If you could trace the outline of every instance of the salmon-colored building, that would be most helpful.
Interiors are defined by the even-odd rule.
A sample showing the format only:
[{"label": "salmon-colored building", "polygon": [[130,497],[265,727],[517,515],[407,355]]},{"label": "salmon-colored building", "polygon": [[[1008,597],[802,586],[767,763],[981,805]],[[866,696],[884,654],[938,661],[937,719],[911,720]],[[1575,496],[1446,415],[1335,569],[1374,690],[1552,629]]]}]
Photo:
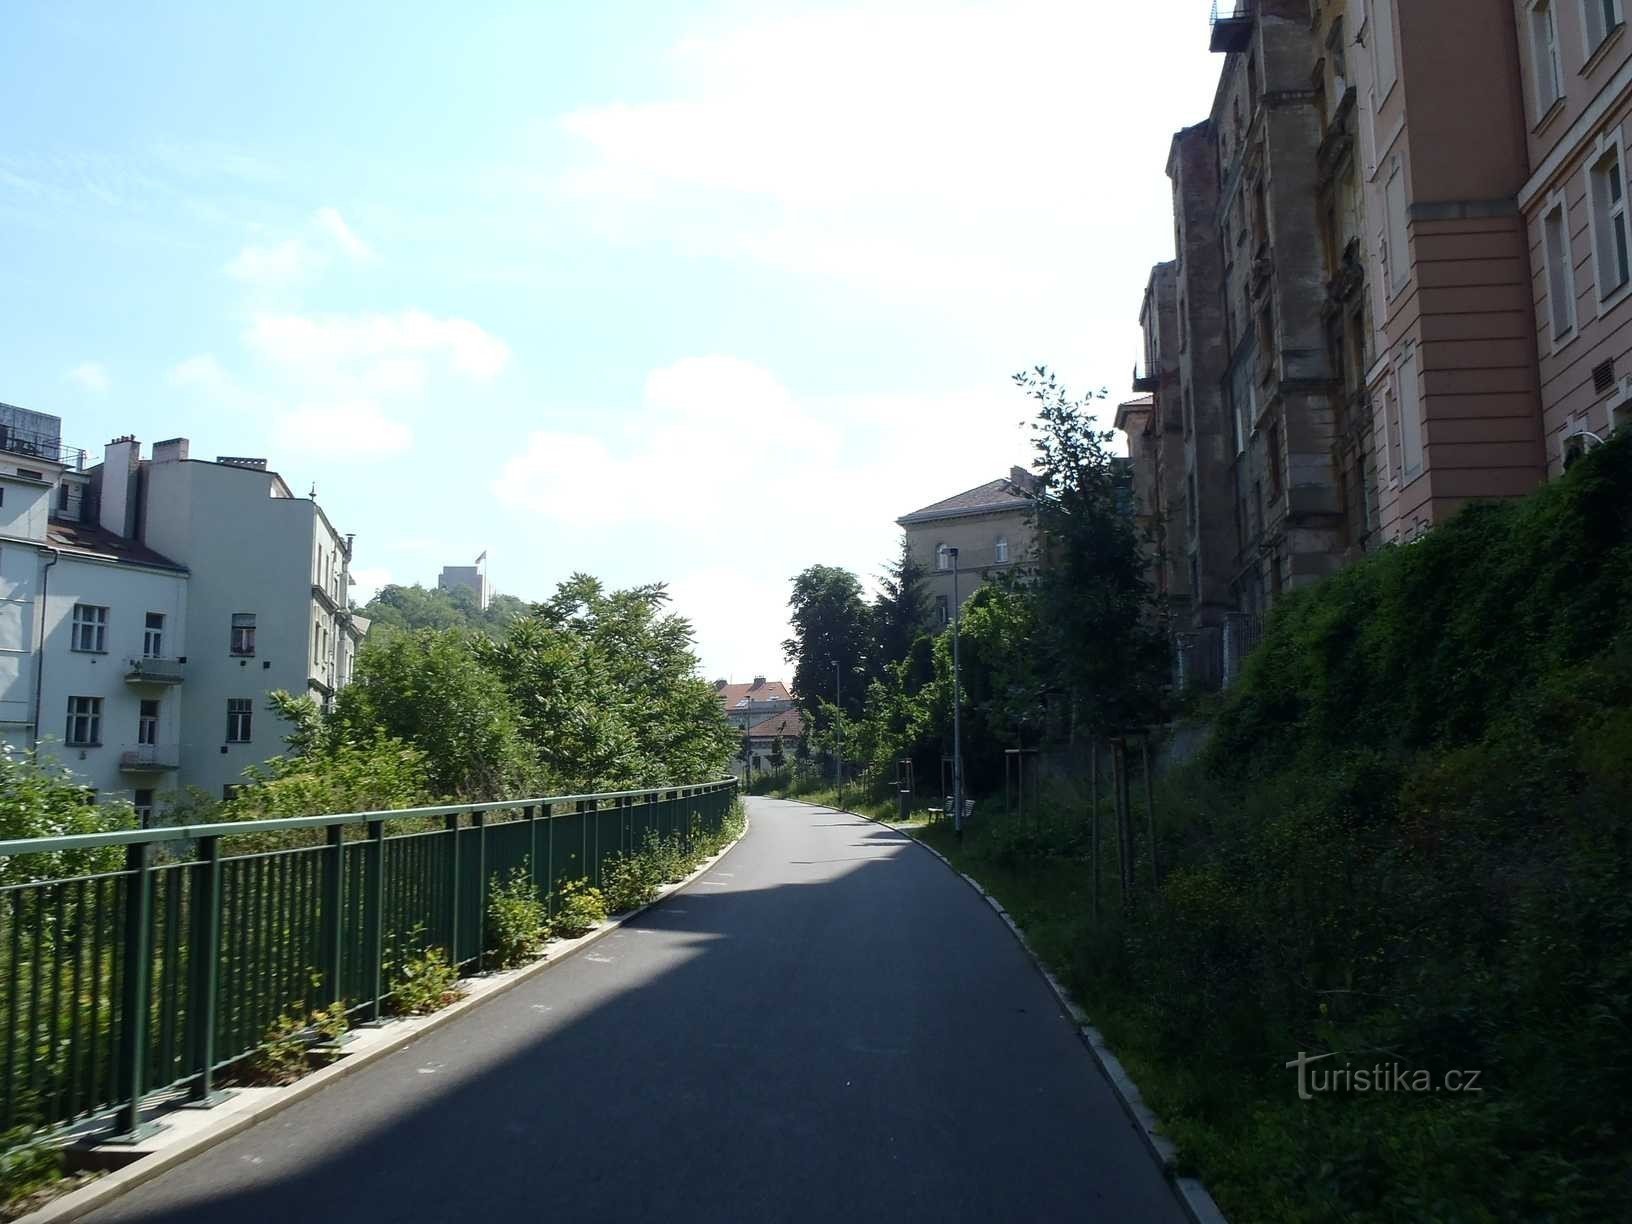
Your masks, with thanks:
[{"label": "salmon-colored building", "polygon": [[1525,82],[1523,101],[1529,172],[1518,193],[1532,276],[1529,299],[1534,314],[1546,471],[1556,475],[1576,452],[1624,422],[1632,409],[1632,268],[1626,200],[1626,152],[1632,104],[1632,38],[1627,35],[1622,0],[1511,0]]}]

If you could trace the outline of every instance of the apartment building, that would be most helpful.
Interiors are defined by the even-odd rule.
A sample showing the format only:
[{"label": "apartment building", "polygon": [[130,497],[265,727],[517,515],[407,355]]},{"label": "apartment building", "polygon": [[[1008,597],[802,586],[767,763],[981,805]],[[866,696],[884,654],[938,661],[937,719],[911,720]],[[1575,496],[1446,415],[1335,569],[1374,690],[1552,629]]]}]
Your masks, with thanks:
[{"label": "apartment building", "polygon": [[223,456],[211,461],[191,458],[185,437],[156,443],[146,460],[136,439],[126,437],[109,444],[102,464],[90,473],[102,528],[153,549],[187,567],[187,679],[181,686],[180,782],[219,796],[241,782],[245,768],[282,753],[285,728],[267,708],[267,694],[274,690],[310,695],[325,707],[350,678],[354,657],[367,625],[349,609],[351,538],[338,533],[314,498],[298,498],[264,459]]},{"label": "apartment building", "polygon": [[438,578],[438,590],[446,591],[461,588],[470,591],[475,598],[480,610],[486,611],[490,605],[492,593],[485,569],[486,553],[485,550],[471,566],[444,566]]},{"label": "apartment building", "polygon": [[1032,515],[1038,480],[1032,473],[1014,466],[1007,475],[899,517],[896,522],[904,530],[911,554],[927,574],[926,588],[936,622],[943,625],[951,618],[955,593],[959,604],[968,599],[985,579],[1021,566],[1031,559],[1036,541]]},{"label": "apartment building", "polygon": [[1513,0],[1511,5],[1523,75],[1522,103],[1529,172],[1516,193],[1530,265],[1545,471],[1553,476],[1595,439],[1624,424],[1632,408],[1632,260],[1626,212],[1626,142],[1632,103],[1632,39],[1627,36],[1623,0]]},{"label": "apartment building", "polygon": [[768,681],[764,675],[756,675],[750,683],[729,683],[723,680],[716,681],[715,688],[728,722],[739,730],[746,731],[759,722],[794,708],[794,699],[784,683],[780,681]]},{"label": "apartment building", "polygon": [[1136,521],[1151,545],[1149,580],[1153,589],[1165,600],[1175,623],[1189,624],[1192,589],[1187,555],[1184,439],[1178,363],[1180,328],[1178,319],[1177,262],[1170,261],[1153,267],[1139,316],[1145,339],[1145,375],[1135,377],[1135,390],[1146,394],[1118,405],[1114,425],[1127,433]]}]

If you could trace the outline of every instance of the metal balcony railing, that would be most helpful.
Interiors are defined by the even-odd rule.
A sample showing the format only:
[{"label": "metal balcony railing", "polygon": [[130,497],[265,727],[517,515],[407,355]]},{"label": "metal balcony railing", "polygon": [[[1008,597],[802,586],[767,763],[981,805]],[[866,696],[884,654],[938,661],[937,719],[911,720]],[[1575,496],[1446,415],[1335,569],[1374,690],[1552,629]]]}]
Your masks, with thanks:
[{"label": "metal balcony railing", "polygon": [[138,684],[173,685],[181,683],[184,677],[184,658],[143,657],[128,659],[125,678],[127,683]]},{"label": "metal balcony railing", "polygon": [[0,422],[0,450],[16,455],[58,463],[81,470],[84,466],[85,451],[80,448],[64,446],[58,437]]},{"label": "metal balcony railing", "polygon": [[1253,23],[1256,16],[1256,0],[1214,0],[1211,19],[1211,50],[1215,52],[1238,52],[1246,49],[1250,42]]},{"label": "metal balcony railing", "polygon": [[142,744],[125,748],[120,754],[119,767],[122,771],[137,772],[152,772],[179,769],[179,745]]}]

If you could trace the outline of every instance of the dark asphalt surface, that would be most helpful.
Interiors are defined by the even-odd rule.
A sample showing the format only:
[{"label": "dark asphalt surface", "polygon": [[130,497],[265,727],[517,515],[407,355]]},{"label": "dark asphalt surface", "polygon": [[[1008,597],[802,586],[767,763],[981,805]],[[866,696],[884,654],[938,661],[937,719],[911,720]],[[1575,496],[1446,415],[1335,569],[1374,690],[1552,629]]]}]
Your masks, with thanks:
[{"label": "dark asphalt surface", "polygon": [[1182,1221],[1180,1208],[1024,951],[982,899],[929,854],[888,829],[822,808],[750,798],[750,835],[688,889],[520,987],[150,1182],[87,1218],[98,1222],[495,1221],[515,1219],[609,1221]]}]

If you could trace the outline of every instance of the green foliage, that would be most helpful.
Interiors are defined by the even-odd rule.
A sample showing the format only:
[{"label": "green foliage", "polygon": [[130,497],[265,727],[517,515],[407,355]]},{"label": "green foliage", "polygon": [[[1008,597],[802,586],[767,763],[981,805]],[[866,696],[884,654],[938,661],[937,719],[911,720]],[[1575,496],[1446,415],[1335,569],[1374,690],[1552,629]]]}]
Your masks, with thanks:
[{"label": "green foliage", "polygon": [[916,641],[929,625],[929,600],[926,588],[926,571],[913,555],[907,536],[903,532],[898,556],[888,567],[880,582],[879,594],[875,598],[871,614],[872,652],[869,675],[881,675],[885,669],[906,659]]},{"label": "green foliage", "polygon": [[497,636],[511,619],[527,613],[528,605],[514,596],[495,594],[491,596],[488,609],[482,610],[475,594],[462,586],[449,590],[388,584],[359,613],[371,621],[370,636],[389,637],[392,631],[437,630],[469,630]]},{"label": "green foliage", "polygon": [[653,900],[664,878],[652,856],[643,851],[637,851],[614,858],[604,866],[602,872],[602,890],[607,910],[615,914],[637,909]]},{"label": "green foliage", "polygon": [[33,1128],[18,1126],[0,1133],[0,1218],[13,1218],[6,1209],[13,1202],[33,1194],[63,1177],[63,1161],[59,1147],[49,1142],[44,1133]]},{"label": "green foliage", "polygon": [[508,881],[501,882],[496,876],[488,892],[486,944],[496,969],[509,969],[525,964],[537,955],[544,939],[547,920],[545,907],[526,867],[515,869]]},{"label": "green foliage", "polygon": [[[105,832],[136,826],[132,808],[121,802],[95,803],[93,790],[75,782],[71,771],[28,751],[19,751],[7,745],[0,748],[0,839],[42,838]],[[62,878],[119,869],[123,862],[123,851],[115,847],[95,850],[22,855],[0,859],[0,887],[40,879]]]},{"label": "green foliage", "polygon": [[554,914],[550,923],[550,933],[556,937],[570,939],[587,934],[607,918],[607,909],[602,893],[583,878],[564,883],[556,893]]},{"label": "green foliage", "polygon": [[430,1014],[456,1001],[460,994],[458,970],[448,962],[445,950],[439,947],[427,947],[421,954],[407,958],[398,968],[390,992],[391,1011],[400,1015],[419,1015]]},{"label": "green foliage", "polygon": [[425,756],[431,789],[438,795],[490,800],[529,792],[537,774],[532,752],[522,737],[519,717],[500,675],[483,664],[479,648],[485,641],[458,630],[415,630],[367,641],[356,659],[353,681],[336,698],[334,721],[342,738],[355,741],[384,735],[413,746]]},{"label": "green foliage", "polygon": [[843,710],[851,717],[859,716],[865,700],[869,661],[873,654],[873,619],[858,578],[845,569],[815,564],[794,578],[789,603],[793,637],[783,643],[785,658],[794,665],[793,689],[817,730],[829,726],[831,705],[835,692],[835,663],[843,680]]},{"label": "green foliage", "polygon": [[381,736],[364,742],[340,742],[320,755],[278,757],[245,771],[245,784],[217,809],[214,819],[242,821],[347,812],[392,810],[428,804],[434,800],[428,781],[429,766],[424,753],[402,741]]},{"label": "green foliage", "polygon": [[304,1002],[292,1003],[268,1029],[261,1044],[246,1064],[245,1072],[250,1081],[258,1084],[280,1086],[293,1082],[311,1070],[311,1057],[314,1047],[321,1042],[333,1043],[339,1040],[349,1028],[345,1005],[338,1000],[323,1008],[308,1012]]}]

